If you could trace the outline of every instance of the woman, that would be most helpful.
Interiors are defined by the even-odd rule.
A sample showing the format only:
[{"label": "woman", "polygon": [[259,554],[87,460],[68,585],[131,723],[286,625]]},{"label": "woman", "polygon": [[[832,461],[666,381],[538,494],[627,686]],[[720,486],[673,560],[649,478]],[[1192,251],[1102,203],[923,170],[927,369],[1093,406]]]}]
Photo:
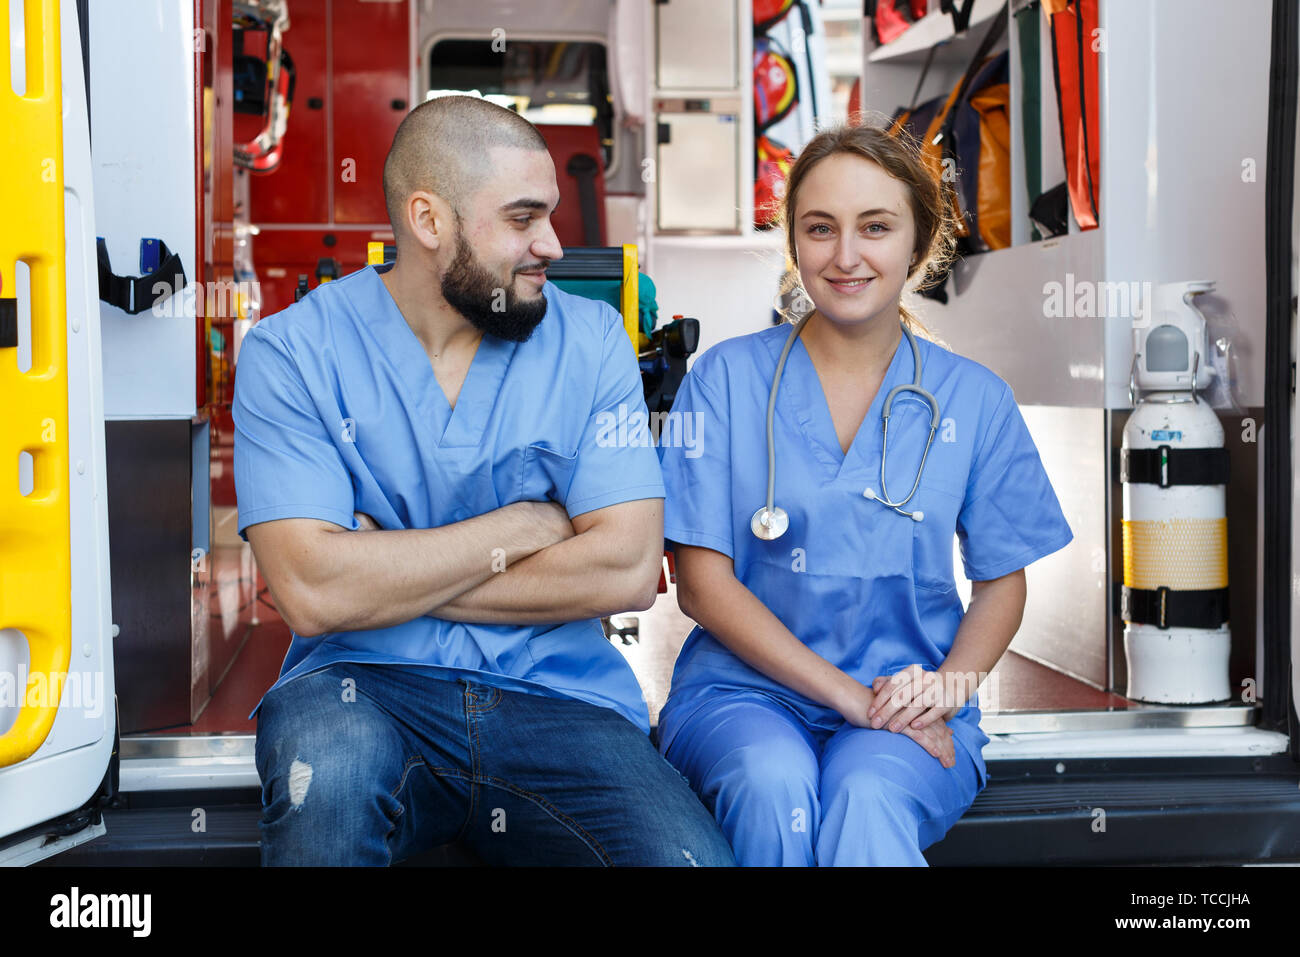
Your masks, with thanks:
[{"label": "woman", "polygon": [[[903,331],[919,326],[899,302],[905,284],[923,279],[952,249],[952,224],[944,192],[911,145],[873,127],[847,127],[818,134],[800,154],[788,178],[784,207],[788,276],[813,308],[794,340],[789,323],[720,343],[696,360],[677,397],[673,412],[696,416],[696,448],[661,447],[665,486],[665,537],[674,544],[680,608],[697,622],[679,657],[659,726],[661,750],[713,811],[742,865],[926,864],[920,851],[943,836],[987,782],[975,689],[1002,656],[1022,619],[1025,565],[1061,548],[1073,538],[1007,384],[986,368]],[[771,427],[775,452],[774,504],[789,516],[786,531],[765,506],[768,495],[767,411],[774,373],[788,344]],[[964,614],[951,567],[955,533],[973,591]],[[939,415],[922,394],[893,388],[914,383],[919,358],[921,385],[935,398]]]}]

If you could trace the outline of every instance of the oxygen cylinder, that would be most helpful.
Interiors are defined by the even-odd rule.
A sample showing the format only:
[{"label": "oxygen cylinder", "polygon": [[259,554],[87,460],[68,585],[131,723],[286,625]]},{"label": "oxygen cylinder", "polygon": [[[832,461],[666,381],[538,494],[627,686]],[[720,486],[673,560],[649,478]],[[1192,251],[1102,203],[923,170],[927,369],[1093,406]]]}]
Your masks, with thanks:
[{"label": "oxygen cylinder", "polygon": [[1124,643],[1128,666],[1128,697],[1138,701],[1188,704],[1227,700],[1231,694],[1228,677],[1229,653],[1226,496],[1228,462],[1222,427],[1213,409],[1195,393],[1210,381],[1205,319],[1191,303],[1193,296],[1214,288],[1211,282],[1161,284],[1148,307],[1150,313],[1135,331],[1134,386],[1158,389],[1141,397],[1125,427],[1120,455],[1123,494],[1123,582],[1120,614],[1126,623]]}]

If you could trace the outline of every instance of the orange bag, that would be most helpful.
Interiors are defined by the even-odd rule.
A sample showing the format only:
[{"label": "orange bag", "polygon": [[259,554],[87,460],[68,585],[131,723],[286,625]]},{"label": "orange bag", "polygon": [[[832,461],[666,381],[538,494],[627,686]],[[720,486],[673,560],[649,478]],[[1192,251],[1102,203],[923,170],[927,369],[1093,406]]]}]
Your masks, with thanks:
[{"label": "orange bag", "polygon": [[980,235],[988,249],[1001,249],[1011,246],[1010,145],[1010,84],[1002,83],[985,87],[970,98],[971,106],[980,114],[980,153],[978,179],[977,225]]}]

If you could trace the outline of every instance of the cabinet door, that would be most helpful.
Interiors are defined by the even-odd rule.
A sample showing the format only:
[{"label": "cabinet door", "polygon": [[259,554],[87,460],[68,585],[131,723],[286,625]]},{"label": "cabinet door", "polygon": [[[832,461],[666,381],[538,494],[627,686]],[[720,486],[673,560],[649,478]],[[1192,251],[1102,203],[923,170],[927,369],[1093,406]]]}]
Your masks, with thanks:
[{"label": "cabinet door", "polygon": [[658,149],[658,228],[662,230],[697,230],[734,232],[739,230],[738,157],[738,117],[733,114],[694,113],[678,114],[660,113],[657,118],[664,135]]},{"label": "cabinet door", "polygon": [[737,57],[738,26],[736,0],[661,0],[656,4],[657,22],[657,85],[660,90],[736,89],[738,84]]},{"label": "cabinet door", "polygon": [[341,223],[387,224],[388,218],[382,188],[383,166],[397,128],[410,109],[409,10],[407,0],[332,0],[333,138],[333,176],[334,222]]},{"label": "cabinet door", "polygon": [[[283,46],[293,60],[296,76],[293,101],[290,108],[280,165],[268,174],[250,174],[250,220],[255,223],[326,223],[329,218],[326,139],[328,92],[326,45],[328,4],[294,4],[289,29],[283,32]],[[236,114],[237,134],[245,128],[242,121],[256,119]],[[264,50],[250,47],[247,54],[262,54]]]}]

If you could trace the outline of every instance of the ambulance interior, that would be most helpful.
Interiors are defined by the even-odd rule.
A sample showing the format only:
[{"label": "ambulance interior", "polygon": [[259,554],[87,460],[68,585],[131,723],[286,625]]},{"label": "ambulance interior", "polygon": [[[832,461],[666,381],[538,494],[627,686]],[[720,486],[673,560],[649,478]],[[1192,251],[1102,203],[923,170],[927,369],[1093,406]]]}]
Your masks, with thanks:
[{"label": "ambulance interior", "polygon": [[[996,350],[994,370],[1014,370],[1013,388],[1076,537],[1069,547],[1029,568],[1028,604],[1021,629],[998,670],[998,708],[986,709],[983,727],[989,733],[1245,724],[1253,710],[1239,700],[1181,708],[1126,699],[1122,627],[1107,593],[1120,543],[1106,510],[1121,500],[1118,481],[1105,488],[1124,427],[1124,411],[1073,405],[1088,390],[1100,397],[1098,341],[1073,352],[1082,333],[1064,328],[1037,332],[1060,337]],[[351,4],[334,0],[325,8],[291,3],[282,47],[292,52],[297,88],[277,170],[261,175],[234,170],[235,199],[246,189],[251,255],[263,295],[260,314],[269,315],[290,303],[298,274],[315,272],[319,257],[335,258],[343,275],[363,265],[366,241],[391,237],[375,175],[408,104],[405,71],[376,72],[373,64],[401,62],[408,49],[406,5]],[[472,90],[513,99],[551,142],[562,193],[556,226],[565,247],[589,245],[659,244],[636,229],[647,200],[642,174],[646,123],[629,130],[613,95],[607,46],[611,24],[594,16],[569,40],[528,40],[523,25],[505,29],[504,53],[493,54],[493,21],[481,4],[438,3],[417,9],[419,91]],[[190,697],[132,693],[122,672],[122,727],[156,734],[254,732],[247,715],[277,674],[289,639],[247,545],[236,537],[227,355],[213,356],[220,409],[211,423],[212,537],[207,586],[195,575],[195,609],[207,602],[207,695],[199,684]],[[667,232],[652,266],[661,319],[674,312],[699,319],[701,345],[770,324],[772,308],[748,308],[733,289],[709,297],[736,304],[708,310],[685,291],[705,285],[675,274],[684,252],[699,244],[717,261],[765,259],[768,300],[775,295],[780,263],[779,236],[750,227],[738,235]],[[1258,525],[1256,447],[1233,448],[1228,520],[1233,642],[1229,684],[1235,689],[1256,672],[1254,588]],[[963,344],[1013,342],[1022,331],[1014,313],[1013,264],[986,280],[978,273],[995,271],[973,256],[947,308],[926,302],[924,318],[960,352]],[[674,658],[693,624],[678,611],[670,581],[652,610],[614,621],[637,636],[614,636],[642,682],[653,718],[666,697]],[[867,108],[892,107],[913,93],[927,50],[868,63]],[[959,77],[987,25],[987,19],[936,52],[921,96]],[[596,194],[604,209],[594,244],[582,230],[582,184],[568,170],[574,155],[587,155],[597,163]],[[1239,298],[1224,288],[1236,277],[1219,278],[1218,291],[1243,325],[1260,313],[1243,271]],[[1058,263],[1098,258],[1095,237],[1079,230],[1059,239]],[[342,153],[356,154],[360,190],[324,172],[339,165]],[[1064,380],[1040,372],[1069,349],[1069,367],[1095,363]],[[309,105],[333,92],[333,143],[327,142],[326,117]],[[1227,435],[1241,434],[1240,420],[1263,411],[1245,407],[1223,417]],[[262,120],[236,111],[233,136],[239,141]],[[247,56],[265,41],[254,31],[240,31]],[[742,280],[717,271],[710,282],[741,287]],[[1250,346],[1240,327],[1234,330],[1240,353]],[[139,635],[140,650],[157,649],[157,642]],[[364,33],[367,43],[339,44]],[[976,4],[975,17],[994,8]],[[333,51],[329,70],[320,56]]]},{"label": "ambulance interior", "polygon": [[[108,423],[110,466],[114,587],[122,731],[176,735],[256,731],[247,715],[277,675],[290,638],[247,546],[235,533],[234,432],[228,408],[242,324],[213,321],[221,350],[213,346],[211,457],[212,542],[207,571],[192,571],[192,612],[177,600],[160,603],[154,588],[177,574],[174,561],[143,534],[169,500],[155,493],[165,474],[152,450],[182,444],[182,423]],[[1025,374],[1009,378],[1076,537],[1072,545],[1030,568],[1025,622],[999,667],[998,709],[984,711],[986,732],[1247,724],[1252,708],[1239,701],[1182,709],[1127,700],[1122,621],[1110,612],[1107,590],[1120,538],[1105,508],[1121,500],[1117,481],[1105,486],[1125,422],[1124,411],[1069,405],[1098,369],[1085,369],[1062,383],[1027,377],[1075,342],[1030,342],[998,351],[996,368]],[[329,256],[343,275],[365,264],[366,242],[391,238],[376,172],[409,102],[407,5],[330,2],[289,5],[280,46],[292,54],[294,97],[276,169],[261,175],[230,167],[235,248],[246,241],[268,316],[289,304],[300,273],[317,283],[317,261]],[[572,40],[527,40],[528,26],[514,26],[494,56],[493,21],[482,4],[417,4],[419,90],[479,90],[528,104],[523,111],[550,139],[562,188],[557,227],[565,247],[643,242],[636,218],[647,203],[641,163],[646,124],[627,130],[612,95],[607,59],[609,5],[592,3],[594,18],[574,17]],[[1244,445],[1231,456],[1229,576],[1233,584],[1231,687],[1255,673],[1257,482],[1255,447]],[[963,343],[1015,342],[1014,292],[995,278],[979,283],[983,262],[975,258],[955,282],[973,286],[950,301],[949,312],[990,291],[953,318],[935,304],[922,315],[961,352]],[[673,661],[693,623],[680,614],[669,583],[653,610],[637,615],[637,639],[614,637],[635,668],[653,717],[667,696]],[[706,309],[678,291],[693,284],[672,274],[682,256],[672,247],[653,261],[660,307],[700,319],[702,345],[770,323],[771,308]],[[868,63],[868,108],[892,107],[911,94],[928,50]],[[768,272],[780,263],[779,237],[753,229],[709,238],[715,259],[765,256]],[[580,183],[564,169],[582,147],[603,173],[593,181],[604,215],[594,244],[582,232]],[[977,22],[970,34],[936,50],[926,82],[939,90],[965,66],[982,31]],[[266,31],[236,30],[230,47],[241,64],[264,50]],[[1087,232],[1060,238],[1062,263],[1098,255]],[[1243,249],[1242,291],[1229,297],[1242,324],[1255,314]],[[237,110],[232,117],[235,143],[253,139],[265,120]],[[343,164],[343,150],[356,161],[356,185],[327,173]],[[1239,421],[1262,410],[1245,407],[1225,419],[1226,434],[1242,433]],[[688,248],[705,240],[674,232],[663,239]],[[1072,355],[1096,361],[1099,341]],[[221,196],[214,191],[213,221],[222,221]],[[184,661],[205,645],[208,661]],[[1217,295],[1230,296],[1226,275]],[[1238,329],[1238,351],[1250,345]]]},{"label": "ambulance interior", "polygon": [[[1265,568],[1268,541],[1292,539],[1291,526],[1267,528],[1265,502],[1291,504],[1291,489],[1265,481],[1267,429],[1291,414],[1268,397],[1265,174],[1269,153],[1270,3],[1154,0],[1065,3],[817,0],[581,0],[524,4],[478,0],[198,0],[139,11],[91,3],[85,17],[96,226],[117,277],[145,275],[141,238],[159,238],[181,257],[188,280],[236,284],[235,306],[177,324],[101,302],[113,650],[123,787],[254,786],[252,708],[276,678],[291,640],[248,545],[237,536],[231,404],[242,336],[306,290],[382,259],[392,239],[379,178],[393,132],[411,106],[442,92],[475,92],[515,108],[540,127],[552,151],[562,197],[554,222],[566,252],[587,246],[636,255],[642,304],[617,299],[640,352],[651,412],[670,397],[691,359],[721,340],[770,326],[783,262],[782,232],[764,221],[785,157],[823,125],[863,109],[888,122],[910,106],[922,131],[971,69],[1002,57],[984,92],[1001,96],[1000,117],[980,113],[985,146],[963,164],[978,167],[998,139],[1004,223],[976,236],[937,297],[915,299],[921,319],[954,351],[985,364],[1011,385],[1073,533],[1071,545],[1027,568],[1028,599],[1020,630],[982,693],[990,775],[1018,760],[1286,752],[1290,643],[1286,581]],[[1113,314],[1118,298],[1151,305],[1164,283],[1212,283],[1182,303],[1203,320],[1214,384],[1199,390],[1220,424],[1228,467],[1221,544],[1177,542],[1168,564],[1211,564],[1226,590],[1228,638],[1189,642],[1194,662],[1146,665],[1142,695],[1133,694],[1121,586],[1159,591],[1125,566],[1124,432],[1134,411],[1134,313]],[[668,693],[675,656],[693,625],[677,608],[670,562],[652,610],[610,618],[606,631],[636,672],[654,720]],[[177,122],[142,151],[137,117],[146,90],[159,124]],[[171,40],[194,35],[205,49],[179,58]],[[1215,103],[1213,135],[1194,119],[1205,102]],[[970,598],[955,540],[953,565],[964,600]],[[1206,66],[1207,50],[1232,58],[1231,70]]]}]

